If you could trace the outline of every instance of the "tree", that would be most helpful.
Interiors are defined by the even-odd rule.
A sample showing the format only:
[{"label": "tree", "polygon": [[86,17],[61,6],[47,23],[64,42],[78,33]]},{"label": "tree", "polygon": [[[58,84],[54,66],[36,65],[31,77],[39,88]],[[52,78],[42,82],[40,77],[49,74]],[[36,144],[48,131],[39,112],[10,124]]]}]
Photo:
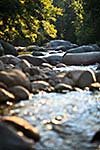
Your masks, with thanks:
[{"label": "tree", "polygon": [[52,23],[56,21],[57,14],[58,15],[62,15],[62,11],[61,9],[54,6],[52,2],[52,0],[0,0],[0,34],[1,38],[2,38],[9,41],[9,40],[12,41],[18,37],[18,38],[22,38],[27,39],[32,42],[34,42],[38,40],[45,40],[45,37],[49,35],[50,37],[55,38],[57,33],[57,31],[54,24]]},{"label": "tree", "polygon": [[76,18],[74,24],[76,30],[75,31],[77,39],[77,42],[81,44],[98,43],[100,43],[99,34],[100,36],[100,1],[96,0],[73,0],[73,4],[76,15]]},{"label": "tree", "polygon": [[58,18],[56,22],[55,23],[56,27],[58,32],[57,33],[59,39],[63,39],[73,41],[71,42],[76,42],[75,27],[73,23],[75,19],[76,13],[75,15],[74,10],[71,4],[72,4],[72,0],[66,0],[68,1],[64,0],[60,1],[62,0],[54,0],[53,2],[55,6],[62,8],[63,12],[63,16],[58,16]]}]

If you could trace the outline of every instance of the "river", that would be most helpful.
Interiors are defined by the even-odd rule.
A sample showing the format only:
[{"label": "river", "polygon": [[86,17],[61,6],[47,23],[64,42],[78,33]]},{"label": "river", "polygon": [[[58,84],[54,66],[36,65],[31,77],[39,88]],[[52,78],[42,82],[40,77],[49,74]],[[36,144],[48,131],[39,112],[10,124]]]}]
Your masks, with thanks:
[{"label": "river", "polygon": [[100,150],[100,146],[96,144],[91,143],[92,136],[100,129],[100,92],[96,91],[95,92],[85,91],[68,91],[65,93],[48,93],[42,92],[38,94],[34,95],[33,95],[31,100],[22,101],[14,105],[8,106],[9,107],[1,106],[1,114],[4,115],[14,115],[19,116],[29,121],[30,123],[38,128],[41,136],[41,138],[40,142],[35,145],[36,150],[42,150],[40,149],[47,150],[62,150]]}]

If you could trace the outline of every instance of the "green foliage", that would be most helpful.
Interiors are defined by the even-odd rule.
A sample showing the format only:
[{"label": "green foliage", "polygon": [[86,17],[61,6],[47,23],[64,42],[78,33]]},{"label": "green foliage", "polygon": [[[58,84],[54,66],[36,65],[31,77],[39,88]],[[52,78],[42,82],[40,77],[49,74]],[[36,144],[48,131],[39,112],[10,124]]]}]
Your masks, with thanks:
[{"label": "green foliage", "polygon": [[100,1],[96,0],[82,0],[84,1],[80,0],[73,0],[73,1],[72,5],[73,4],[76,16],[76,18],[74,24],[76,30],[75,31],[77,39],[77,42],[81,44],[96,43],[96,42],[98,43],[99,42],[100,44],[100,37],[99,39],[100,31]]},{"label": "green foliage", "polygon": [[62,11],[61,9],[54,6],[52,2],[52,0],[0,0],[0,37],[5,39],[8,40],[12,41],[18,37],[21,38],[27,39],[32,42],[34,42],[39,39],[44,40],[47,35],[55,39],[57,31],[53,23],[54,21],[55,23],[57,15],[62,15]]},{"label": "green foliage", "polygon": [[100,37],[99,39],[100,31],[100,1],[98,0],[67,0],[69,1],[64,0],[60,1],[61,0],[54,0],[54,4],[57,6],[62,8],[63,12],[63,16],[59,17],[57,22],[56,23],[56,27],[58,31],[58,36],[61,40],[62,37],[63,39],[73,41],[78,43],[79,44],[97,43],[100,43]]},{"label": "green foliage", "polygon": [[56,7],[61,7],[63,11],[63,16],[58,16],[57,22],[54,24],[56,24],[57,32],[58,30],[57,34],[59,39],[63,39],[73,41],[71,42],[75,42],[76,41],[75,28],[73,23],[75,18],[75,14],[72,6],[71,5],[72,1],[71,3],[71,0],[66,0],[68,1],[64,0],[54,0],[53,3],[54,1],[54,5],[58,6]]}]

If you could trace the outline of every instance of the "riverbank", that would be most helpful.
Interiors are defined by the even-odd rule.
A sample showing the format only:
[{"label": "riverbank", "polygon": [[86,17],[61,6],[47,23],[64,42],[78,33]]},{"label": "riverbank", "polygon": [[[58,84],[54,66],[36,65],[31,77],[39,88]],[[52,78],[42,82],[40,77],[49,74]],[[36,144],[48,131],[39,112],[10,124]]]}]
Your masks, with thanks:
[{"label": "riverbank", "polygon": [[[98,144],[91,144],[91,141],[94,135],[99,129],[99,102],[100,80],[99,59],[95,59],[94,64],[90,62],[86,65],[81,63],[77,66],[69,64],[63,63],[66,61],[68,46],[71,46],[70,49],[74,47],[76,52],[77,45],[71,43],[65,42],[68,45],[55,45],[58,42],[54,43],[54,46],[52,42],[43,47],[35,46],[23,47],[25,48],[18,47],[13,49],[12,52],[17,51],[18,55],[7,54],[0,57],[0,100],[1,108],[0,110],[1,118],[5,116],[16,116],[21,117],[27,120],[31,124],[39,129],[39,133],[41,137],[39,143],[33,145],[38,149],[56,149],[55,146],[56,144],[57,149],[60,150],[63,144],[63,149],[73,150],[75,149],[86,150],[91,149],[95,150],[98,146]],[[95,52],[95,49],[92,48],[92,53],[99,53],[99,47],[95,47],[98,52]],[[79,54],[79,48],[77,53],[75,52],[75,56]],[[4,53],[6,48],[3,47]],[[83,54],[83,47],[81,54]],[[85,52],[86,48],[90,49],[87,47],[85,47]],[[88,55],[88,52],[84,53]],[[80,59],[76,61],[80,62]],[[88,63],[89,59],[87,58]]]}]

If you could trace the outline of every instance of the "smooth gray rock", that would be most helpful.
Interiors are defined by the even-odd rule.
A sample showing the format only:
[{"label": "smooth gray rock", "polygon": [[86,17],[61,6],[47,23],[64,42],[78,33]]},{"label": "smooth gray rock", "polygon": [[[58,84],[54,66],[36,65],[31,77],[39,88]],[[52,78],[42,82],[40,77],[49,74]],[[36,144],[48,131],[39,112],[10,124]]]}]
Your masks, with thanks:
[{"label": "smooth gray rock", "polygon": [[24,55],[18,56],[18,58],[27,60],[28,62],[35,66],[38,66],[42,64],[42,63],[46,63],[47,61],[43,58],[36,57],[28,54]]},{"label": "smooth gray rock", "polygon": [[74,44],[69,41],[61,40],[52,40],[44,45],[47,45],[45,47],[50,50],[54,50],[52,49],[57,50],[61,50],[65,51],[72,48],[77,47],[77,44]]},{"label": "smooth gray rock", "polygon": [[66,64],[67,65],[89,65],[97,63],[100,63],[100,52],[89,52],[85,53],[68,53],[64,54],[63,59],[62,57],[62,62]]},{"label": "smooth gray rock", "polygon": [[89,52],[94,52],[99,51],[100,53],[100,47],[98,45],[94,44],[92,45],[85,45],[71,49],[66,52],[69,53],[76,53]]}]

